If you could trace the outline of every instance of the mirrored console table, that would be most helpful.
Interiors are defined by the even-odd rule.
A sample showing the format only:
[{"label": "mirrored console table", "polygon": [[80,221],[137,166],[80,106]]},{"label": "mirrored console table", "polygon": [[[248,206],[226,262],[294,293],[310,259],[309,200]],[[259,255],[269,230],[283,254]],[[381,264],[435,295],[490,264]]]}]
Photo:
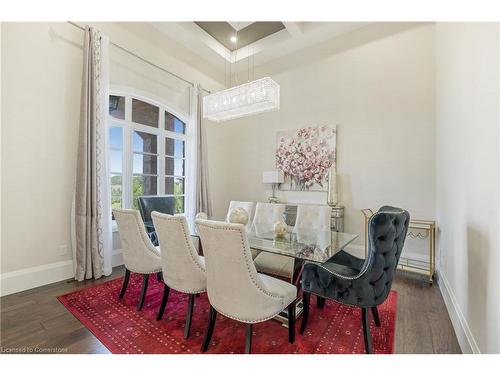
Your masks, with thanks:
[{"label": "mirrored console table", "polygon": [[[436,226],[436,222],[432,220],[428,220],[410,219],[407,237],[422,240],[427,240],[429,244],[428,257],[429,255],[428,261],[424,261],[403,256],[401,256],[398,265],[398,269],[423,275],[428,277],[429,284],[433,284],[435,269],[435,246]],[[368,232],[368,223],[370,218],[374,212],[370,209],[364,209],[362,210],[365,220],[365,257],[367,254]]]}]

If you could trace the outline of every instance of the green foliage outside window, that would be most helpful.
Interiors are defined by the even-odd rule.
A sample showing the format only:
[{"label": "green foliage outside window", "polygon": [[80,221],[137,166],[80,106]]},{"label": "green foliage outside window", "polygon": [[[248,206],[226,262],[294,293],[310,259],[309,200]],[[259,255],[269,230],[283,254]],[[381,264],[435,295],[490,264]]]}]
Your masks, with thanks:
[{"label": "green foliage outside window", "polygon": [[[111,199],[112,209],[117,208],[122,208],[122,185],[123,181],[121,175],[113,175],[111,178]],[[175,213],[184,213],[184,181],[181,179],[176,179],[174,183],[173,191],[175,198]],[[133,196],[133,208],[138,210],[138,203],[137,198],[144,195],[144,190],[143,181],[141,177],[134,177],[132,190]]]}]

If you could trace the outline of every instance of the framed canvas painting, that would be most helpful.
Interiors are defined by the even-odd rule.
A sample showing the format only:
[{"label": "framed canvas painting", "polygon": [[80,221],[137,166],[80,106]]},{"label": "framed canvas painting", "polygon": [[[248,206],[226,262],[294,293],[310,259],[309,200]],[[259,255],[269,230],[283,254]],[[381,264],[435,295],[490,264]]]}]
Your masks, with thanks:
[{"label": "framed canvas painting", "polygon": [[328,173],[331,167],[336,165],[336,126],[318,126],[314,127],[305,127],[295,130],[277,132],[276,155],[276,168],[284,172],[285,182],[279,186],[281,190],[316,191],[326,191],[328,184]]}]

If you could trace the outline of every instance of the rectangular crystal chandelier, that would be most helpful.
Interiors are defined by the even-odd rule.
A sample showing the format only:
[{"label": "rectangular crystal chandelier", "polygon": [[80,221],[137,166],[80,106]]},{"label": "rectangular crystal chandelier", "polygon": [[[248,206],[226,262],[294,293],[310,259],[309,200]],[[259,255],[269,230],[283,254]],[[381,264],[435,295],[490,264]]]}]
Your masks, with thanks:
[{"label": "rectangular crystal chandelier", "polygon": [[203,98],[203,117],[212,121],[219,122],[251,115],[280,109],[280,87],[275,81],[268,77],[260,79],[237,86],[208,95]]}]

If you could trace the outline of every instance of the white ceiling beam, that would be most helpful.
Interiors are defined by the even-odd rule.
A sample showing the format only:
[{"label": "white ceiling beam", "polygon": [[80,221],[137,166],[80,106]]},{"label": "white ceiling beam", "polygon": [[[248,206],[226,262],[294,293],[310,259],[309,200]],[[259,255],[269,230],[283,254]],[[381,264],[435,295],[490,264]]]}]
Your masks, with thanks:
[{"label": "white ceiling beam", "polygon": [[253,21],[251,22],[227,22],[237,31],[239,31],[250,25],[254,23]]},{"label": "white ceiling beam", "polygon": [[283,23],[285,27],[292,37],[296,36],[304,34],[303,33],[303,27],[302,22],[283,22]]}]

